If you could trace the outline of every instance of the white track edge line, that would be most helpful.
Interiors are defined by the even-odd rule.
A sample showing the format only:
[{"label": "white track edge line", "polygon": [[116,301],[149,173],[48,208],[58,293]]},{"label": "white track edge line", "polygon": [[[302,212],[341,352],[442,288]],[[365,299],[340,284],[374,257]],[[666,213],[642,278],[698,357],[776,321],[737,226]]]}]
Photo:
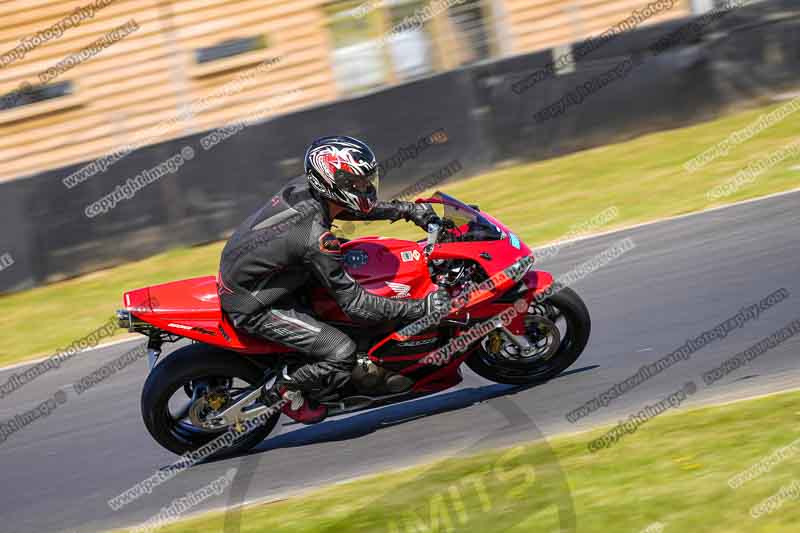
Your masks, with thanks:
[{"label": "white track edge line", "polygon": [[597,238],[657,224],[674,221],[740,206],[755,203],[793,194],[800,193],[800,187],[792,189],[754,198],[739,201],[734,203],[708,208],[698,211],[665,217],[613,229],[560,241],[555,241],[535,246],[534,250],[539,250],[551,247]]},{"label": "white track edge line", "polygon": [[[91,348],[88,348],[77,353],[74,355],[84,354],[90,352],[107,348],[122,344],[144,340],[144,338],[139,338],[132,336],[126,336],[126,338],[122,338],[115,341],[110,341]],[[51,354],[53,355],[46,356],[17,363],[7,366],[0,367],[0,373],[22,367],[36,364],[46,360],[56,355],[57,354]]]}]

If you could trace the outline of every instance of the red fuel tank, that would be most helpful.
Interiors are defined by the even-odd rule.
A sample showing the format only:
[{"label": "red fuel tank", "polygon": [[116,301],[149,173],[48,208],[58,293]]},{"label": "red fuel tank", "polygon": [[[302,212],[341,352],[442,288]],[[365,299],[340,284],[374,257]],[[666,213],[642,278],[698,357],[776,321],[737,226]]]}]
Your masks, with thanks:
[{"label": "red fuel tank", "polygon": [[[422,298],[435,288],[430,279],[427,260],[423,252],[423,245],[412,241],[377,237],[362,237],[342,245],[342,258],[343,266],[352,277],[368,291],[377,295],[390,298]],[[314,312],[324,320],[337,321],[350,321],[325,290],[320,288],[314,291],[312,299]]]},{"label": "red fuel tank", "polygon": [[421,298],[428,294],[433,286],[430,278],[427,260],[423,252],[423,245],[416,242],[389,238],[369,237],[347,242],[342,247],[342,259],[348,273],[365,288],[374,294],[391,298]]}]

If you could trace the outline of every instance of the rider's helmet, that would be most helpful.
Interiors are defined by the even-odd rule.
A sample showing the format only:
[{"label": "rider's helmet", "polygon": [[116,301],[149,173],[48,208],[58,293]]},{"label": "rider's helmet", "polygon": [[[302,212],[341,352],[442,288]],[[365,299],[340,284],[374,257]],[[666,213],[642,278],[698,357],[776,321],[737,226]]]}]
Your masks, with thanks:
[{"label": "rider's helmet", "polygon": [[318,196],[331,201],[352,212],[369,213],[377,202],[379,179],[378,165],[374,152],[363,142],[354,138],[343,136],[330,136],[320,138],[312,142],[305,155],[305,171],[311,188]]}]

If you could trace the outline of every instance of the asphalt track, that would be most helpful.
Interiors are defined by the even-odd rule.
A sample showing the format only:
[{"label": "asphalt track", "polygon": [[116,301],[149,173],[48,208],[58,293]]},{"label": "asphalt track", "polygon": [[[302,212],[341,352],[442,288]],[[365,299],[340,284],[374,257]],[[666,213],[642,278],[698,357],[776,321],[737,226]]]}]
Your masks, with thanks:
[{"label": "asphalt track", "polygon": [[[699,389],[684,406],[726,401],[800,386],[800,336],[794,337],[708,388],[700,375],[800,316],[800,192],[645,226],[577,242],[539,266],[560,275],[628,236],[637,247],[573,286],[586,300],[593,317],[593,336],[583,357],[568,372],[544,385],[523,390],[488,383],[467,370],[461,387],[432,398],[372,411],[306,428],[281,424],[255,455],[196,466],[115,513],[105,502],[176,458],[157,446],[145,430],[139,414],[139,396],[147,365],[142,359],[80,397],[67,388],[67,403],[0,443],[0,468],[4,495],[0,498],[0,530],[4,532],[96,531],[141,523],[173,501],[223,475],[230,467],[256,468],[245,499],[275,498],[304,489],[448,455],[465,449],[508,424],[491,399],[500,395],[514,402],[531,418],[542,435],[549,436],[618,421],[647,404],[654,403],[693,379]],[[781,287],[789,290],[792,296],[739,328],[573,425],[565,419],[565,414],[650,363]],[[30,408],[134,346],[126,343],[85,353],[0,401],[0,421]],[[536,436],[529,426],[516,431],[506,429],[494,444],[504,444]],[[224,496],[197,507],[195,511],[226,505]],[[6,380],[15,369],[0,372],[0,384]]]}]

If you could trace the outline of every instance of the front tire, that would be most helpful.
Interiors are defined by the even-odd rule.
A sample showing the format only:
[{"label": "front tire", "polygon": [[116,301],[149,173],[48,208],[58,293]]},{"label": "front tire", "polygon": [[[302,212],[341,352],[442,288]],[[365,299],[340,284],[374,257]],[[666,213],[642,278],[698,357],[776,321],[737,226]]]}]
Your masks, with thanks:
[{"label": "front tire", "polygon": [[563,317],[566,326],[565,333],[561,335],[559,346],[553,355],[545,360],[526,361],[522,359],[512,360],[496,354],[490,354],[482,346],[478,347],[466,361],[468,367],[481,376],[496,383],[516,385],[543,383],[555,377],[574,363],[582,353],[588,342],[591,329],[591,321],[588,309],[578,294],[569,287],[565,287],[545,300],[542,308],[549,311],[556,310],[556,314],[549,318]]},{"label": "front tire", "polygon": [[[259,387],[265,380],[264,372],[255,365],[236,353],[201,344],[191,344],[175,351],[153,368],[146,381],[141,395],[141,407],[144,423],[155,440],[166,449],[180,455],[196,450],[223,434],[226,430],[213,431],[194,427],[180,419],[176,419],[170,408],[170,399],[188,384],[209,378],[239,380],[253,387]],[[264,424],[254,429],[216,455],[241,453],[262,442],[274,428],[280,416],[279,411]]]}]

